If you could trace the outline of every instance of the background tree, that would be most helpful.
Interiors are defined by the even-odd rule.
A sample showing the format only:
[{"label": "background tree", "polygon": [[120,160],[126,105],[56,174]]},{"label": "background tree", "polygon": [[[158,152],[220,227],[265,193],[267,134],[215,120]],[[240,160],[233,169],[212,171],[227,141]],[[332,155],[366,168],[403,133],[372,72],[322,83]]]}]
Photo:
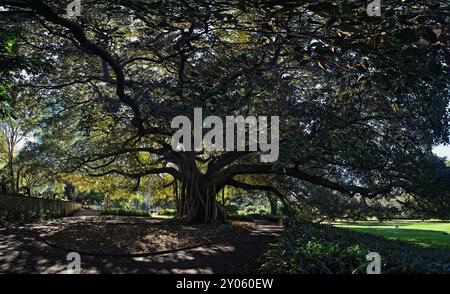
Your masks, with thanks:
[{"label": "background tree", "polygon": [[38,125],[38,121],[39,115],[37,110],[38,108],[32,100],[31,98],[25,97],[14,97],[14,100],[9,103],[10,110],[11,112],[9,116],[3,118],[0,122],[0,130],[2,133],[2,142],[7,155],[7,167],[10,186],[10,191],[14,193],[18,191],[19,179],[15,175],[14,161],[15,156],[18,151],[19,144],[24,144],[27,137],[32,138],[35,134],[36,129]]},{"label": "background tree", "polygon": [[39,143],[27,142],[18,154],[16,161],[16,192],[22,192],[28,196],[37,195],[39,194],[40,190],[47,186],[52,185],[59,180],[58,175],[53,174],[48,170],[48,166],[46,166],[45,161],[41,160],[40,155],[42,147]]}]

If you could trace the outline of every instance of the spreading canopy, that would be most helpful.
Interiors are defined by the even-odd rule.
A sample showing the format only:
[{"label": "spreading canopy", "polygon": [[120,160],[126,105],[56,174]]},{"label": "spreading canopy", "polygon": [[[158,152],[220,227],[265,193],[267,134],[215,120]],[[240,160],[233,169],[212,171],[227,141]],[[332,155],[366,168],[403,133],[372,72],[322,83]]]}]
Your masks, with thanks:
[{"label": "spreading canopy", "polygon": [[[226,185],[249,189],[270,190],[283,198],[272,181],[258,185],[244,181],[250,175],[277,175],[273,179],[288,177],[351,195],[374,197],[381,194],[408,192],[441,207],[448,207],[449,183],[447,167],[431,153],[432,145],[449,142],[448,124],[450,50],[449,45],[449,8],[445,1],[434,1],[432,5],[418,1],[382,1],[383,17],[369,17],[360,1],[323,1],[317,4],[295,1],[280,4],[270,1],[82,1],[81,17],[69,19],[64,6],[56,1],[0,0],[2,23],[20,33],[14,46],[22,55],[33,56],[46,66],[45,70],[23,76],[17,87],[32,89],[49,112],[43,122],[44,134],[40,141],[48,147],[42,155],[51,159],[53,168],[69,172],[79,170],[93,176],[117,174],[135,179],[137,184],[145,175],[167,173],[181,183],[181,215],[192,221],[212,222],[223,219],[215,201],[215,194]],[[280,116],[280,157],[276,163],[261,163],[256,152],[179,152],[171,149],[170,140],[175,130],[170,127],[171,119],[178,115],[192,116],[195,107],[202,107],[204,116],[249,115]]]}]

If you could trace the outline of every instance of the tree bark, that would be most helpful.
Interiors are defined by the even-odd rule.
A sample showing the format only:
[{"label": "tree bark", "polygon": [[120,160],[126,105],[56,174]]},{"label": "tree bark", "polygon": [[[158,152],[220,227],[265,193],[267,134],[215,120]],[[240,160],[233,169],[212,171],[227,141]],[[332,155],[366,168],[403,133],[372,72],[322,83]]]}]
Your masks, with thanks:
[{"label": "tree bark", "polygon": [[278,207],[277,204],[277,197],[268,192],[266,192],[266,195],[269,201],[270,205],[270,213],[274,215],[275,214],[277,214]]},{"label": "tree bark", "polygon": [[9,174],[10,188],[12,193],[14,193],[16,192],[15,185],[13,163],[13,154],[14,150],[12,149],[11,148],[8,152],[8,168]]},{"label": "tree bark", "polygon": [[19,192],[21,187],[20,186],[21,175],[22,171],[24,168],[24,166],[20,166],[22,167],[18,168],[16,177],[15,184],[16,185],[15,188],[17,192]]},{"label": "tree bark", "polygon": [[217,199],[217,191],[216,186],[213,181],[207,180],[207,176],[200,173],[194,166],[190,172],[185,174],[182,181],[182,187],[180,201],[180,209],[178,212],[178,216],[183,217],[185,222],[189,224],[196,224],[200,223],[207,224],[218,224],[227,222],[225,216],[218,204]]},{"label": "tree bark", "polygon": [[222,190],[222,206],[225,207],[225,186]]},{"label": "tree bark", "polygon": [[180,201],[178,185],[178,181],[175,177],[173,183],[173,188],[175,197],[176,205],[176,210],[177,214],[179,212],[181,208],[180,203],[181,205]]}]

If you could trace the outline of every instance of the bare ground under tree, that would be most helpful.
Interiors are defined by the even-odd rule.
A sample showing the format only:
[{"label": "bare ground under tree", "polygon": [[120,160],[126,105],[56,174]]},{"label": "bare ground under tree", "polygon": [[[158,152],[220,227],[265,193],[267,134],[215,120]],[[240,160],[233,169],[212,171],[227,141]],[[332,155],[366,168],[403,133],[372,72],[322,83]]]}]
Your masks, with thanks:
[{"label": "bare ground under tree", "polygon": [[[270,242],[274,242],[281,230],[279,225],[257,225],[251,230],[245,228],[236,223],[234,227],[221,228],[222,232],[215,232],[211,227],[199,228],[186,227],[182,229],[171,228],[159,221],[151,221],[135,218],[123,218],[117,217],[101,218],[95,217],[81,218],[77,217],[23,226],[4,228],[0,229],[0,272],[31,273],[64,273],[67,265],[66,257],[68,252],[78,249],[82,251],[91,250],[92,254],[81,254],[82,273],[253,273],[257,272],[260,257]],[[150,235],[160,229],[160,241],[164,230],[168,230],[170,237],[163,242],[153,242],[149,239],[145,241],[141,237]],[[67,233],[73,234],[71,242],[84,235],[84,242],[77,244],[78,248],[71,248],[61,249],[69,244],[61,241],[62,236],[68,237]],[[97,240],[105,245],[108,240],[114,242],[102,251],[110,254],[99,254]],[[137,238],[121,243],[113,240],[129,239],[130,235],[118,235],[127,230],[131,233],[135,233]],[[86,231],[86,226],[88,222],[93,224],[90,232]],[[99,228],[103,228],[97,231],[101,237],[95,238],[93,233]],[[153,254],[159,250],[169,250],[164,254]],[[115,236],[105,234],[108,227],[113,228],[110,232]],[[181,244],[176,241],[188,238]],[[49,246],[50,241],[59,246]],[[126,253],[140,253],[144,254],[126,255]],[[190,248],[183,249],[177,246]],[[188,230],[197,231],[192,233]],[[88,240],[94,243],[89,244]]]}]

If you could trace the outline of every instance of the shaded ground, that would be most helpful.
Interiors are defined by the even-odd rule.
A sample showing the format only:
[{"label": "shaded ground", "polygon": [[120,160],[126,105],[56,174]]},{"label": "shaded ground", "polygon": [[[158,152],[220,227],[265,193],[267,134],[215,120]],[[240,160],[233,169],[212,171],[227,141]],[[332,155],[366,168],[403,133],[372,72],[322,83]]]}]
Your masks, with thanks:
[{"label": "shaded ground", "polygon": [[137,217],[100,216],[96,218],[89,218],[66,224],[53,225],[52,230],[48,233],[41,234],[48,245],[82,253],[108,255],[141,255],[184,248],[190,248],[212,243],[216,243],[245,234],[250,230],[255,230],[256,226],[252,223],[246,222],[234,222],[230,225],[210,226],[189,226],[171,223],[167,221]]},{"label": "shaded ground", "polygon": [[[255,227],[255,231],[243,230],[236,233],[226,234],[226,238],[222,240],[210,240],[211,244],[190,249],[152,256],[101,256],[81,254],[81,261],[82,273],[253,273],[257,271],[259,261],[258,260],[269,243],[274,241],[281,230],[281,226],[266,224],[262,224]],[[155,226],[151,222],[159,223],[161,221],[148,220],[149,224],[143,224],[141,220],[130,218],[111,217],[107,218],[101,217],[83,216],[56,220],[24,226],[5,228],[0,229],[0,272],[31,273],[65,273],[68,262],[66,258],[68,250],[53,247],[43,242],[43,237],[58,234],[61,238],[65,229],[70,228],[66,233],[74,233],[71,242],[76,242],[76,238],[83,237],[87,240],[91,239],[95,230],[87,234],[87,222],[93,222],[95,226],[103,227],[103,231],[98,231],[101,242],[105,242],[106,227],[115,227],[123,231],[127,229],[124,220],[131,223],[131,228]],[[153,229],[142,229],[140,237],[147,236],[151,233]],[[138,249],[156,250],[150,247]],[[115,236],[119,236],[120,232],[114,231]],[[111,248],[121,249],[117,245]],[[73,228],[79,228],[76,233]],[[131,237],[125,235],[126,239]],[[71,245],[68,241],[66,245]]]}]

